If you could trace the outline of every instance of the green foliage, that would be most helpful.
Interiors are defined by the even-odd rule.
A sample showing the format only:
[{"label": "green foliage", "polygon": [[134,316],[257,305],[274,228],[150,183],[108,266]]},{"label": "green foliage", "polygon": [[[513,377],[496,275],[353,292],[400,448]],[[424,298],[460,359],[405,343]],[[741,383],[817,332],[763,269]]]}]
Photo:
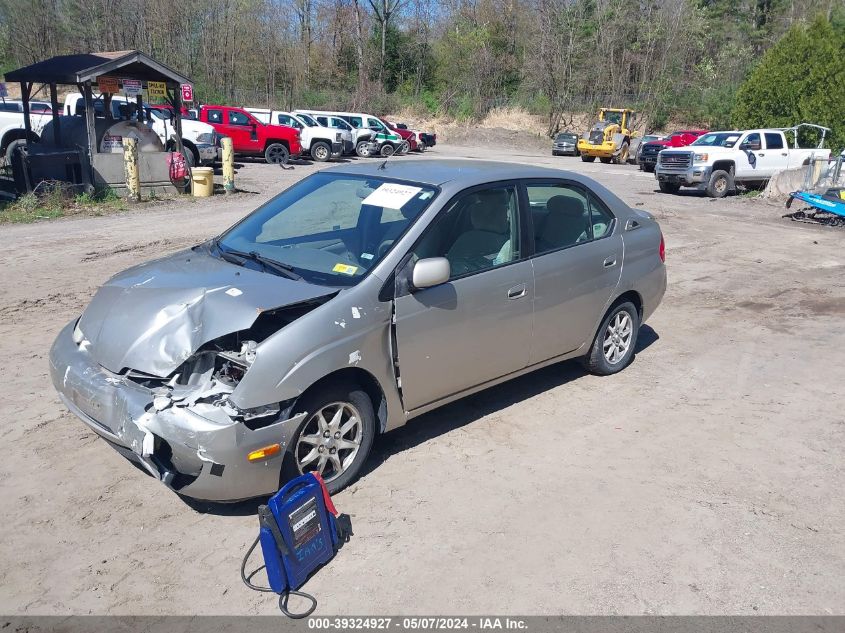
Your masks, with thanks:
[{"label": "green foliage", "polygon": [[845,146],[845,67],[842,62],[845,52],[845,28],[841,23],[835,24],[820,16],[811,25],[794,25],[763,57],[738,92],[732,112],[732,122],[740,128],[757,127],[786,127],[802,122],[817,123],[832,128],[829,145],[837,149]]}]

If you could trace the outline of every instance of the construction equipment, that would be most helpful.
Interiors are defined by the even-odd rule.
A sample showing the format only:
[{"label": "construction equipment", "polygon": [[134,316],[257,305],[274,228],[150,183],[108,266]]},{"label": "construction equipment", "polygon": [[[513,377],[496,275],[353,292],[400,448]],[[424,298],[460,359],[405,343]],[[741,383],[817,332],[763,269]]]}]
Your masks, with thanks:
[{"label": "construction equipment", "polygon": [[631,109],[601,108],[599,112],[599,120],[578,140],[578,150],[583,162],[594,162],[597,156],[602,163],[610,163],[623,164],[627,161],[631,139],[634,134],[631,129],[633,119],[636,113]]}]

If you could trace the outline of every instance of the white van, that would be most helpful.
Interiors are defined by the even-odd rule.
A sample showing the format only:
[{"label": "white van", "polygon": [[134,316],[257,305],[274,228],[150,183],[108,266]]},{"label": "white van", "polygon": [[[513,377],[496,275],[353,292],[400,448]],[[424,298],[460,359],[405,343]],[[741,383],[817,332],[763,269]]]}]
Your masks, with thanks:
[{"label": "white van", "polygon": [[[186,151],[185,154],[189,164],[200,165],[212,164],[220,159],[220,136],[211,125],[184,117],[181,122],[182,130],[182,143]],[[169,141],[175,140],[175,131],[170,120],[170,113],[168,108],[145,104],[145,110],[151,118],[151,126],[166,148]],[[113,119],[119,120],[131,118],[136,100],[120,95],[112,95],[111,106]],[[84,115],[84,97],[79,93],[69,93],[65,100],[63,114],[70,116]],[[95,116],[104,117],[104,102],[100,95],[94,95]]]}]

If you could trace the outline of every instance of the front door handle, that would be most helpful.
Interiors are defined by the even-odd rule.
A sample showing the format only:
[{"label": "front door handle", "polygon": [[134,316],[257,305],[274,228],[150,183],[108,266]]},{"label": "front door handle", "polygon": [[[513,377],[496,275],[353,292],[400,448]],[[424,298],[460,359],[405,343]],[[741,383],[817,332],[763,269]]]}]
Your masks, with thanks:
[{"label": "front door handle", "polygon": [[788,153],[784,152],[782,152],[781,155],[782,156],[786,157],[787,155],[788,157]]},{"label": "front door handle", "polygon": [[526,295],[526,286],[524,283],[513,287],[508,290],[507,295],[509,300],[518,299]]},{"label": "front door handle", "polygon": [[616,262],[616,258],[615,256],[612,256],[608,257],[604,260],[603,265],[605,268],[609,268],[615,266]]}]

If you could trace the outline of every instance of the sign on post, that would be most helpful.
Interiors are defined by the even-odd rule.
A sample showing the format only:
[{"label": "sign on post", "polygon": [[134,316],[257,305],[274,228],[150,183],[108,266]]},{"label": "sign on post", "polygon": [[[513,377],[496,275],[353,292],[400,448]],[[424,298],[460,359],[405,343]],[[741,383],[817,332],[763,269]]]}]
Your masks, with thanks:
[{"label": "sign on post", "polygon": [[181,93],[183,102],[193,102],[193,89],[191,84],[181,84]]},{"label": "sign on post", "polygon": [[118,79],[115,77],[101,76],[97,78],[97,83],[98,89],[101,94],[109,93],[110,94],[116,94],[120,92]]},{"label": "sign on post", "polygon": [[136,97],[142,93],[142,83],[140,80],[128,79],[122,79],[123,90],[124,94],[128,97]]},{"label": "sign on post", "polygon": [[157,102],[166,100],[166,83],[157,81],[148,81],[147,84],[148,99],[152,102]]}]

